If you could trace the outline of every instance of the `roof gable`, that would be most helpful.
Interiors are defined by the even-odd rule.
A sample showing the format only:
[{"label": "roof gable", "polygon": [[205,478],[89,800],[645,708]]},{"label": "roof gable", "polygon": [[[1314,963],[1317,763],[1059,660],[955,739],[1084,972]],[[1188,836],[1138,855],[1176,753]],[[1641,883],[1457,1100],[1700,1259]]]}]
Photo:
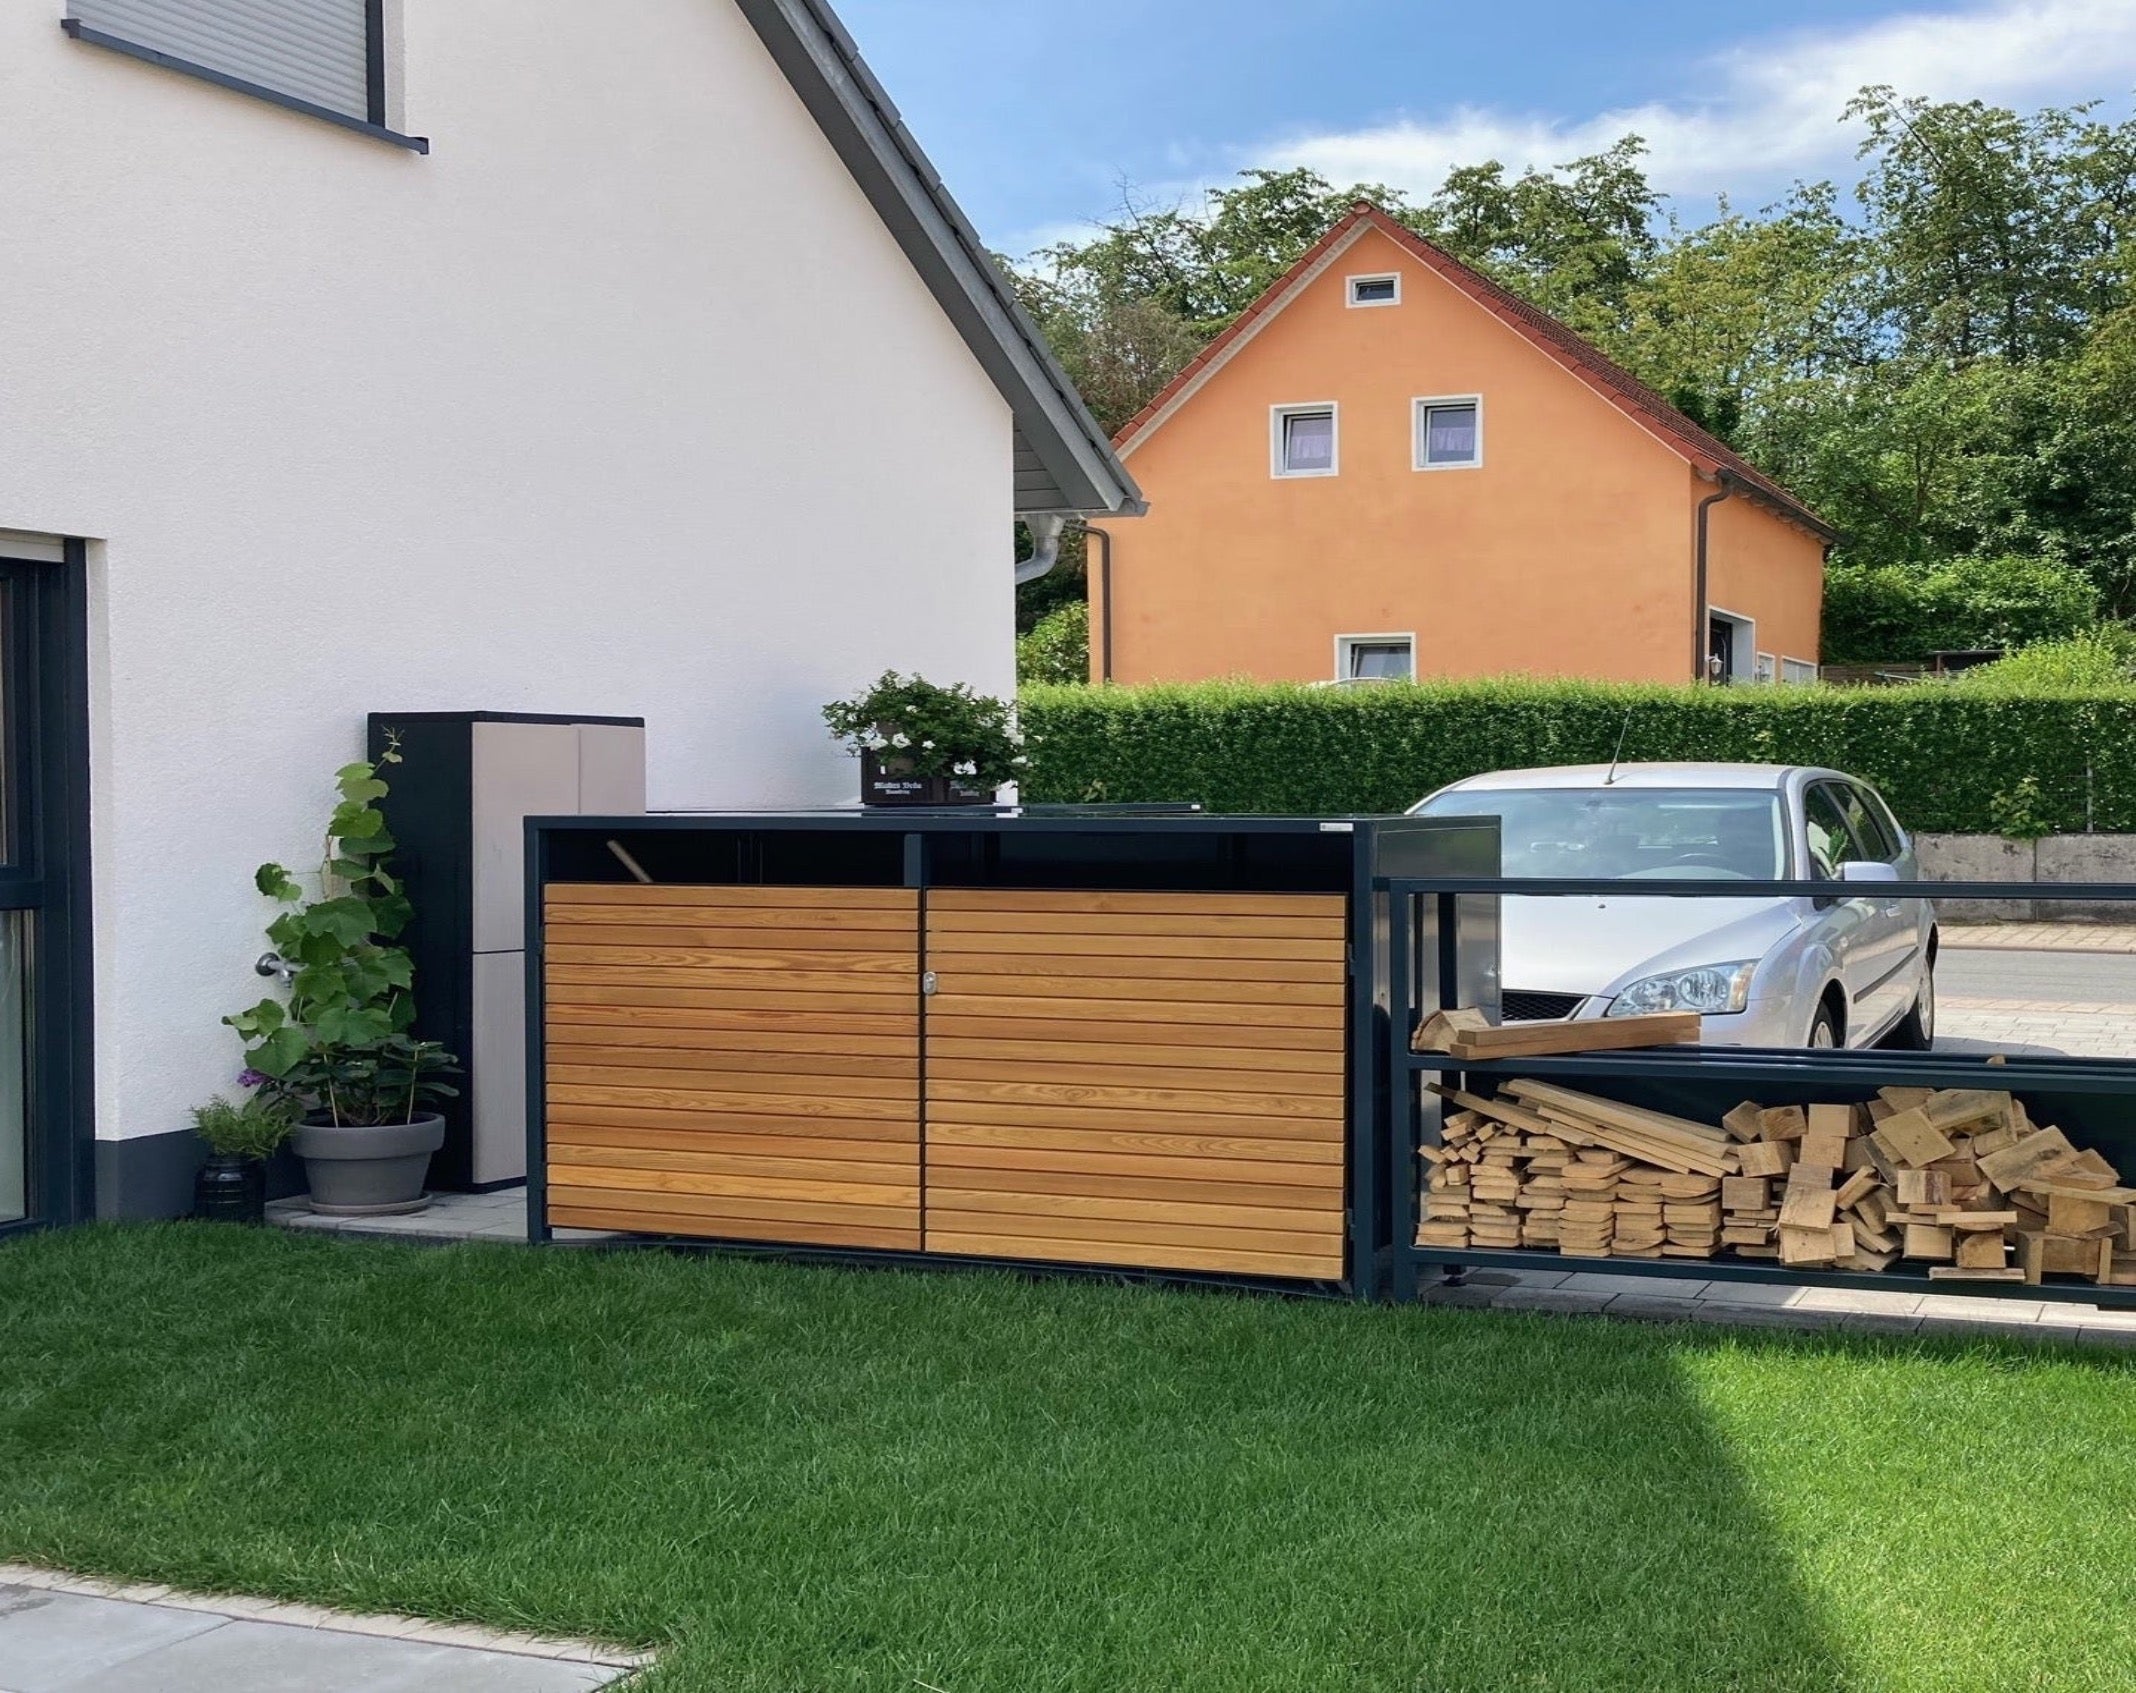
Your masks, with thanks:
[{"label": "roof gable", "polygon": [[919,147],[826,0],[734,0],[859,186],[1015,414],[1015,508],[1019,514],[1144,510],[1140,492],[1037,329],[1019,305],[989,252]]},{"label": "roof gable", "polygon": [[1213,374],[1236,356],[1370,231],[1382,234],[1431,273],[1488,312],[1694,467],[1701,476],[1732,486],[1828,541],[1839,533],[1807,505],[1567,327],[1403,225],[1376,206],[1361,202],[1295,263],[1116,434],[1115,443],[1124,457],[1186,405]]}]

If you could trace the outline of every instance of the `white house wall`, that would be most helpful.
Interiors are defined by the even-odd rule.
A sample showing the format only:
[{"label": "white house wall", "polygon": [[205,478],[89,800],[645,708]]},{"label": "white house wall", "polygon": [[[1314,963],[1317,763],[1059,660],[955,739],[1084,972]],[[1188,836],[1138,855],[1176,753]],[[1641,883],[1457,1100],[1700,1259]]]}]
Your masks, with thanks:
[{"label": "white house wall", "polygon": [[262,859],[315,863],[334,768],[359,755],[367,711],[439,709],[642,715],[649,724],[649,802],[656,808],[823,804],[854,797],[855,766],[827,743],[817,708],[891,666],[1004,691],[1011,687],[1011,414],[728,0],[405,0],[397,122],[434,143],[428,158],[65,37],[62,0],[0,0],[0,530],[90,537],[98,1135],[109,1140],[167,1132],[237,1069],[238,1046],[217,1019],[255,996],[264,909],[249,880]]}]

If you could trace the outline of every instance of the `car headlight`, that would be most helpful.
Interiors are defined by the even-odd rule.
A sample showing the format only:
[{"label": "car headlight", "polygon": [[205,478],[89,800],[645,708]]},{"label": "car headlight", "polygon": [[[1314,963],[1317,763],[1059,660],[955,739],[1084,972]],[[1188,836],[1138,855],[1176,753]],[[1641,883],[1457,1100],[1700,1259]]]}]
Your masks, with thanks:
[{"label": "car headlight", "polygon": [[1666,1011],[1692,1011],[1710,1014],[1740,1014],[1747,1005],[1750,986],[1758,961],[1750,960],[1658,974],[1631,983],[1613,1000],[1608,1016],[1623,1016]]}]

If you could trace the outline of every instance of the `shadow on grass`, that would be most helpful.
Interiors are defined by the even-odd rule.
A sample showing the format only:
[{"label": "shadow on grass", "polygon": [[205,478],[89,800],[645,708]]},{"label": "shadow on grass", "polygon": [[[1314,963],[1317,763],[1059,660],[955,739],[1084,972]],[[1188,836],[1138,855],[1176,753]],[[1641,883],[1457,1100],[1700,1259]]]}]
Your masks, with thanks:
[{"label": "shadow on grass", "polygon": [[[1642,1327],[1463,1312],[1384,1310],[973,1276],[859,1273],[691,1258],[375,1247],[181,1227],[50,1236],[0,1250],[0,1552],[114,1574],[675,1646],[656,1684],[667,1689],[1218,1690],[1774,1690],[1843,1688],[1851,1678],[1681,1368],[1683,1349],[1706,1341]],[[1817,1417],[1811,1391],[1776,1415]]]}]

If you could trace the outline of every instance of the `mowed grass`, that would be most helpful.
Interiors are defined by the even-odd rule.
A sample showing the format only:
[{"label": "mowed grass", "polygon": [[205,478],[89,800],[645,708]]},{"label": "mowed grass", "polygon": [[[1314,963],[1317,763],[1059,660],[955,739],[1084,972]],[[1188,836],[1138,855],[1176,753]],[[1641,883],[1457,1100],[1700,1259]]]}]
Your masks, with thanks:
[{"label": "mowed grass", "polygon": [[1672,1329],[1458,1311],[1396,1310],[970,1274],[889,1274],[657,1254],[404,1249],[184,1225],[66,1232],[0,1247],[0,1555],[155,1581],[598,1636],[667,1650],[652,1686],[712,1692],[941,1689],[943,1693],[1562,1690],[2129,1688],[2136,1674],[2136,1374],[2115,1354]]}]

